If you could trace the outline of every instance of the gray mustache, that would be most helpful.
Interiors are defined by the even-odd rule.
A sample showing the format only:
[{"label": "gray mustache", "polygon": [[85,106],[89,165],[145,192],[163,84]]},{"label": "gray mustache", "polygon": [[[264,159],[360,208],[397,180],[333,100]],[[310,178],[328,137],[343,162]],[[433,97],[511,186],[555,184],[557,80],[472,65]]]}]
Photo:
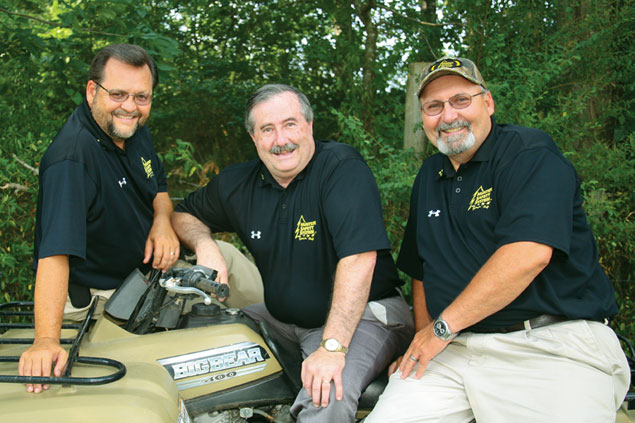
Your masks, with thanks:
[{"label": "gray mustache", "polygon": [[290,143],[283,145],[279,146],[279,145],[274,146],[270,149],[270,153],[275,154],[279,154],[285,152],[289,152],[293,151],[298,148],[298,145]]}]

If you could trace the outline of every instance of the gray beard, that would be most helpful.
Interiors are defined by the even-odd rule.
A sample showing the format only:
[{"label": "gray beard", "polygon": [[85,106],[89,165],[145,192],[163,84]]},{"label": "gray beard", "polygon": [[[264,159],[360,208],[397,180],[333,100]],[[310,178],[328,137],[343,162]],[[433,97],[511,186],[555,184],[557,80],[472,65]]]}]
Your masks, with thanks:
[{"label": "gray beard", "polygon": [[107,133],[111,138],[118,139],[126,140],[132,137],[137,131],[139,126],[138,121],[135,125],[133,129],[130,133],[122,133],[118,130],[114,124],[114,122],[110,121],[107,125]]},{"label": "gray beard", "polygon": [[[457,121],[450,124],[443,124],[437,128],[437,149],[443,154],[447,156],[452,156],[460,154],[472,148],[475,144],[475,137],[471,129],[471,123],[464,121]],[[441,136],[441,131],[444,130],[451,129],[465,126],[468,128],[468,134],[464,135],[460,134],[449,136],[444,140]]]}]

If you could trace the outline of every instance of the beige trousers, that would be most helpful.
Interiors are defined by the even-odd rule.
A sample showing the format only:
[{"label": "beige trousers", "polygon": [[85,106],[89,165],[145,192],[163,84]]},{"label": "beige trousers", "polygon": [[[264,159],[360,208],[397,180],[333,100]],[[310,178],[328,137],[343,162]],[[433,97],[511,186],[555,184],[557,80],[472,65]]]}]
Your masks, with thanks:
[{"label": "beige trousers", "polygon": [[[228,268],[228,280],[230,288],[230,294],[223,303],[226,307],[242,308],[252,304],[260,303],[264,301],[264,294],[262,280],[257,267],[235,247],[231,244],[223,241],[216,241],[227,264]],[[86,317],[90,305],[82,308],[75,308],[71,303],[70,298],[67,294],[67,298],[64,310],[64,320],[81,321]],[[106,290],[90,289],[91,296],[97,297],[98,303],[93,318],[99,317],[103,312],[104,303],[108,300],[115,290]]]},{"label": "beige trousers", "polygon": [[620,406],[628,389],[630,376],[629,368],[617,337],[609,327],[597,322],[578,320],[555,324],[535,329],[504,334],[461,334],[430,362],[421,379],[415,379],[413,374],[403,380],[399,372],[392,375],[387,387],[365,423],[454,422],[500,423],[521,422],[544,423],[615,423],[616,411]]}]

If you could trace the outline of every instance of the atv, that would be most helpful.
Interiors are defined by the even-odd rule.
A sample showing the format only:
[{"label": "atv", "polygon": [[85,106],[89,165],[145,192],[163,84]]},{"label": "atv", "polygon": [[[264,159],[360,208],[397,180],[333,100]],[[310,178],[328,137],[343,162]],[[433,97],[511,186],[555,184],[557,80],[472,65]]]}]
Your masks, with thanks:
[{"label": "atv", "polygon": [[[174,268],[166,273],[154,272],[147,278],[138,271],[133,272],[105,305],[105,312],[95,320],[91,319],[97,303],[94,298],[84,322],[63,324],[61,344],[69,346],[69,361],[62,377],[34,377],[18,376],[17,365],[21,352],[33,342],[32,303],[13,302],[0,305],[0,319],[14,321],[31,319],[31,323],[0,323],[0,386],[0,414],[5,422],[112,422],[116,421],[188,423],[233,423],[266,422],[291,423],[290,406],[302,386],[300,377],[301,355],[299,348],[277,334],[264,323],[257,323],[238,309],[224,307],[212,297],[222,298],[228,295],[228,286],[215,282],[215,272],[200,265],[189,268]],[[370,412],[387,382],[385,371],[363,393],[359,403],[358,418],[362,418]],[[51,387],[38,394],[27,393],[24,384],[47,384]]]},{"label": "atv", "polygon": [[[146,279],[139,271],[133,272],[105,305],[106,312],[94,321],[92,317],[97,303],[95,299],[84,322],[63,324],[61,342],[69,347],[69,360],[63,377],[18,377],[17,363],[23,350],[33,342],[33,323],[0,323],[0,384],[0,414],[4,422],[112,422],[116,421],[188,423],[241,423],[264,422],[291,423],[290,406],[301,387],[300,375],[301,355],[298,347],[281,337],[264,323],[256,323],[238,309],[225,308],[211,296],[223,298],[228,295],[228,287],[214,282],[215,272],[201,266],[174,268],[164,274],[155,271]],[[369,413],[387,383],[385,371],[362,393],[356,417],[361,420]],[[11,320],[32,318],[32,303],[13,302],[0,305],[0,318]],[[635,423],[635,392],[630,391],[619,411],[616,423]],[[635,347],[623,337],[632,374],[635,369]],[[49,384],[51,388],[39,394],[26,393],[27,384]]]}]

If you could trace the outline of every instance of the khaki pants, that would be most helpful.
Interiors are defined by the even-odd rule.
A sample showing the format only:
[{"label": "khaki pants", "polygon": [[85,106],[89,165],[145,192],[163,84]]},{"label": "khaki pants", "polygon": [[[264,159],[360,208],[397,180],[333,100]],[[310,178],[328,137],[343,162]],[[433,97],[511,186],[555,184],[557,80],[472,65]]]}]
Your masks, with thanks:
[{"label": "khaki pants", "polygon": [[496,423],[524,422],[541,423],[567,422],[584,423],[615,423],[616,413],[628,389],[630,376],[629,368],[617,337],[609,327],[598,322],[578,320],[555,324],[540,328],[504,334],[461,334],[429,363],[421,379],[415,379],[413,374],[403,380],[399,371],[391,376],[389,383],[374,409],[365,422],[372,423],[442,422],[447,423],[471,422]]},{"label": "khaki pants", "polygon": [[[262,280],[257,267],[250,261],[235,247],[229,243],[221,241],[216,241],[228,266],[228,276],[230,288],[230,294],[223,303],[226,307],[242,308],[252,304],[260,303],[264,301],[264,294]],[[67,298],[64,310],[64,320],[81,321],[86,317],[90,305],[82,308],[75,308],[71,303],[70,298],[67,294]],[[103,313],[104,304],[116,290],[106,290],[90,289],[91,296],[97,296],[99,301],[93,315],[95,319]]]}]

